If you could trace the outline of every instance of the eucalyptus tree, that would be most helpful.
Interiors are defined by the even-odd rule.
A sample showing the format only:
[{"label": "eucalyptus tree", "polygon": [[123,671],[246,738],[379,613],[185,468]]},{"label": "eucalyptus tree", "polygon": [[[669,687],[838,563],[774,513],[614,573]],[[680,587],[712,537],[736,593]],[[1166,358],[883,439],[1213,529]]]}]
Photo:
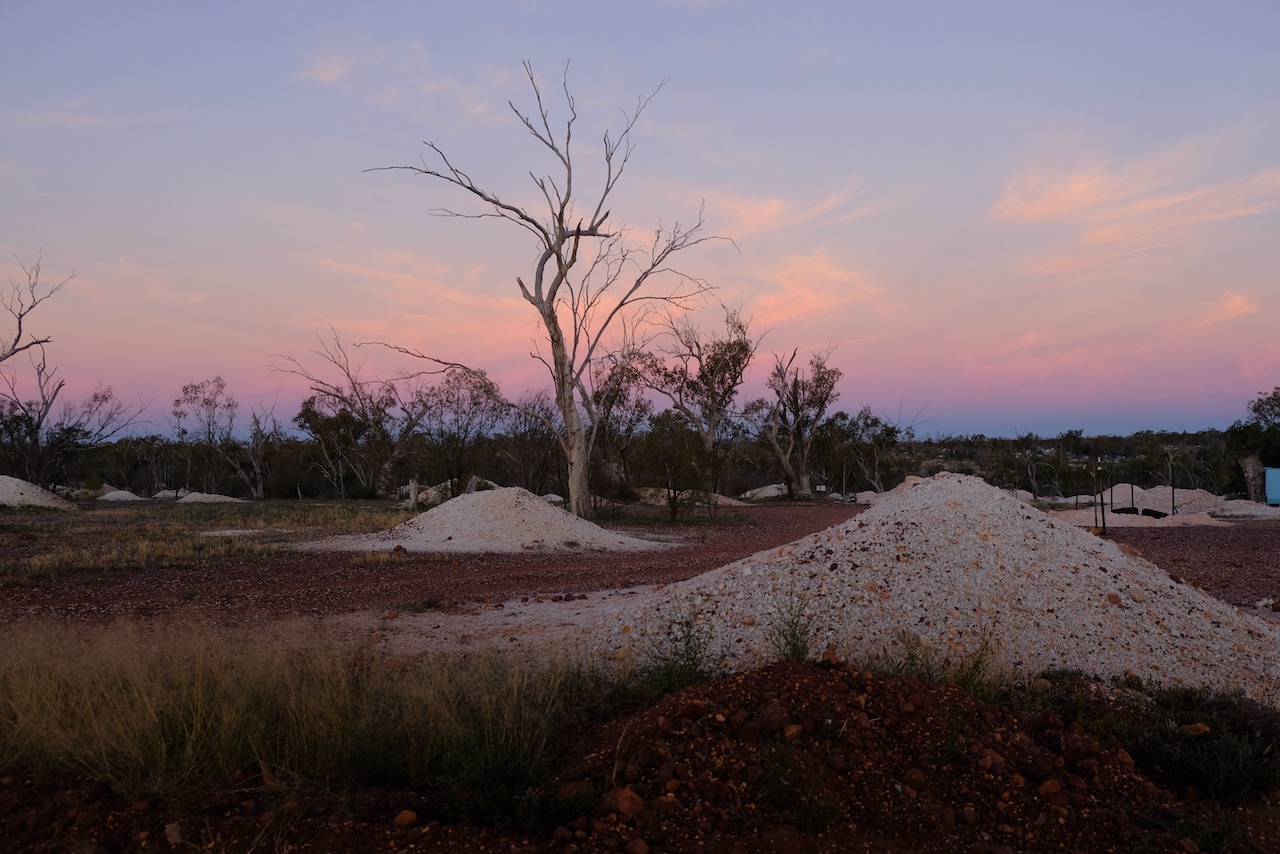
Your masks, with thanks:
[{"label": "eucalyptus tree", "polygon": [[784,478],[790,497],[806,497],[812,493],[809,460],[814,440],[829,408],[839,397],[836,385],[844,374],[841,370],[828,364],[830,352],[810,354],[807,371],[796,363],[798,349],[787,356],[774,354],[775,363],[765,383],[773,394],[773,398],[754,401],[748,408],[749,415],[755,424],[757,437],[771,452],[774,461]]},{"label": "eucalyptus tree", "polygon": [[296,357],[283,355],[273,369],[305,378],[311,391],[293,422],[320,445],[323,473],[340,495],[346,496],[346,479],[353,478],[360,493],[367,496],[387,495],[395,485],[398,465],[408,456],[415,443],[415,436],[431,407],[420,375],[401,375],[386,379],[368,375],[365,364],[353,358],[335,330],[331,328],[329,340],[318,337],[319,347],[311,352],[314,359],[306,363]]},{"label": "eucalyptus tree", "polygon": [[[674,308],[688,308],[712,286],[674,267],[678,254],[714,238],[703,234],[702,209],[692,224],[656,225],[644,239],[635,240],[620,219],[612,217],[611,201],[633,153],[632,134],[641,115],[662,86],[639,98],[633,111],[624,114],[619,132],[605,131],[601,139],[599,173],[594,185],[583,179],[571,145],[579,113],[565,75],[561,85],[565,118],[555,121],[530,63],[524,65],[535,105],[531,111],[507,102],[516,119],[549,161],[547,171],[529,170],[539,203],[535,206],[516,201],[519,192],[497,191],[476,180],[434,143],[426,142],[428,153],[419,165],[390,166],[368,171],[406,170],[461,195],[470,208],[436,210],[441,216],[496,220],[531,237],[537,253],[529,275],[516,275],[514,283],[521,297],[536,312],[545,348],[536,341],[532,355],[547,368],[558,418],[542,422],[556,433],[567,467],[569,509],[578,516],[591,515],[589,469],[598,416],[590,388],[592,362],[603,353],[611,329],[645,306],[661,303]],[[474,369],[415,348],[387,345],[443,367]],[[499,397],[505,407],[521,409],[521,400]],[[537,419],[541,413],[533,408],[524,413]]]},{"label": "eucalyptus tree", "polygon": [[717,490],[717,480],[722,468],[722,451],[727,432],[735,415],[735,400],[761,340],[750,331],[750,321],[744,320],[738,310],[725,308],[723,333],[711,333],[698,329],[687,316],[666,315],[660,325],[664,333],[655,339],[653,350],[635,353],[632,360],[646,388],[663,395],[701,442],[706,491],[710,494]]},{"label": "eucalyptus tree", "polygon": [[253,498],[263,499],[272,460],[284,436],[272,409],[250,407],[248,426],[242,430],[238,422],[240,405],[228,391],[225,380],[219,375],[211,379],[185,384],[179,397],[173,401],[172,424],[179,446],[187,449],[190,459],[199,459],[205,483],[212,486],[220,480],[218,468],[230,473],[243,484]]}]

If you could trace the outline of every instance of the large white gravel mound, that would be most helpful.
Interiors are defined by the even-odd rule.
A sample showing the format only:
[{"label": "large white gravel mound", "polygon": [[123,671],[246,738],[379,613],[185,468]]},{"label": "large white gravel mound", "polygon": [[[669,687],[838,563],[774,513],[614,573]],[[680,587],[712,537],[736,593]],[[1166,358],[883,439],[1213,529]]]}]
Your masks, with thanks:
[{"label": "large white gravel mound", "polygon": [[73,510],[78,509],[75,504],[29,482],[9,476],[0,475],[0,505],[19,507],[23,506]]},{"label": "large white gravel mound", "polygon": [[945,474],[914,484],[846,523],[669,587],[609,620],[600,634],[614,658],[660,654],[690,629],[703,644],[710,664],[732,671],[747,669],[779,656],[773,636],[793,615],[807,625],[813,649],[851,658],[883,654],[900,659],[909,644],[955,660],[990,644],[997,663],[1025,675],[1065,667],[1103,676],[1130,673],[1168,683],[1240,688],[1263,701],[1280,703],[1280,628],[1175,581],[1156,566],[1082,530],[1056,520],[971,476]]},{"label": "large white gravel mound", "polygon": [[460,495],[380,534],[333,538],[312,547],[342,550],[386,550],[401,546],[413,552],[634,551],[643,551],[664,548],[670,545],[612,532],[552,505],[542,498],[520,488],[499,488]]}]

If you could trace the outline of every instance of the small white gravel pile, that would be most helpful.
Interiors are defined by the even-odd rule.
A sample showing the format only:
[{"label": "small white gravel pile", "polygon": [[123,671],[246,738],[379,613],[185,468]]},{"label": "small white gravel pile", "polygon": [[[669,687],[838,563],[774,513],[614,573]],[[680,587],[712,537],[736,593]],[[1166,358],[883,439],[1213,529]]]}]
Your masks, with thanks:
[{"label": "small white gravel pile", "polygon": [[792,615],[806,623],[814,652],[829,648],[845,659],[885,653],[900,660],[908,644],[929,649],[936,659],[958,659],[990,642],[996,662],[1024,675],[1064,667],[1104,676],[1129,673],[1170,683],[1240,688],[1262,701],[1280,702],[1280,628],[1170,579],[1161,569],[1071,525],[1062,523],[971,476],[945,474],[914,484],[846,523],[666,588],[605,623],[599,634],[615,658],[660,654],[692,626],[711,664],[736,672],[778,657],[775,636]]},{"label": "small white gravel pile", "polygon": [[242,503],[243,499],[217,494],[212,494],[197,492],[190,492],[177,500],[177,503],[191,504],[192,503]]},{"label": "small white gravel pile", "polygon": [[740,498],[747,501],[751,501],[782,497],[788,494],[785,484],[770,484],[743,493]]},{"label": "small white gravel pile", "polygon": [[147,500],[128,490],[113,490],[98,497],[98,500],[102,501],[113,502],[140,501]]},{"label": "small white gravel pile", "polygon": [[19,507],[40,507],[71,510],[77,509],[76,505],[42,488],[23,480],[9,476],[0,476],[0,505]]},{"label": "small white gravel pile", "polygon": [[664,548],[669,545],[611,532],[550,504],[542,498],[520,488],[499,488],[460,495],[386,532],[372,535],[334,538],[315,547],[350,550],[386,550],[401,546],[413,552],[618,551],[642,551]]}]

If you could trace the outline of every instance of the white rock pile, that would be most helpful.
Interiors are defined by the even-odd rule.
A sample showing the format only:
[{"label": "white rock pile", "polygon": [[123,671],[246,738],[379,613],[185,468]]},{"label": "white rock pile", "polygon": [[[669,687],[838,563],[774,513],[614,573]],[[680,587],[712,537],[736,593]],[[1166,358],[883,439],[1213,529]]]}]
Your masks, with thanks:
[{"label": "white rock pile", "polygon": [[142,501],[147,500],[142,497],[128,490],[117,489],[113,489],[104,493],[97,499],[101,501],[112,502],[125,502]]},{"label": "white rock pile", "polygon": [[200,503],[244,503],[243,499],[233,497],[219,494],[195,492],[190,492],[177,499],[177,503],[189,504]]},{"label": "white rock pile", "polygon": [[27,481],[9,476],[0,475],[0,505],[16,507],[41,507],[53,509],[73,510],[78,509],[75,504]]},{"label": "white rock pile", "polygon": [[845,523],[664,589],[609,619],[598,634],[615,660],[663,653],[690,631],[703,645],[709,663],[729,671],[745,670],[778,656],[777,633],[799,622],[809,634],[811,647],[853,659],[883,654],[900,660],[907,647],[927,650],[938,660],[958,660],[989,645],[996,664],[1028,675],[1060,667],[1106,676],[1130,673],[1168,683],[1240,688],[1265,702],[1280,703],[1280,628],[1171,579],[1164,571],[1070,524],[1060,522],[971,476],[945,474],[913,484]]},{"label": "white rock pile", "polygon": [[388,550],[400,546],[412,552],[515,552],[540,551],[643,551],[665,548],[670,544],[642,539],[610,531],[552,505],[541,497],[520,488],[500,488],[478,491],[453,498],[384,533],[336,538],[315,544],[314,548],[349,550]]}]

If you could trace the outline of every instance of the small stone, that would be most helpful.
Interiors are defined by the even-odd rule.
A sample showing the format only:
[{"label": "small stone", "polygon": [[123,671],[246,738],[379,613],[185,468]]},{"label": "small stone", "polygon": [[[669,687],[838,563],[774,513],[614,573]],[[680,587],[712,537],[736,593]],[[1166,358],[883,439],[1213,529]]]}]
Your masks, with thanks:
[{"label": "small stone", "polygon": [[176,822],[165,824],[164,832],[166,840],[171,846],[178,846],[182,844],[183,838],[183,832],[180,824]]},{"label": "small stone", "polygon": [[762,709],[758,715],[757,722],[760,730],[767,733],[779,732],[789,723],[789,714],[785,707],[778,703],[771,703]]},{"label": "small stone", "polygon": [[684,704],[681,708],[680,713],[681,717],[690,720],[697,720],[703,717],[707,711],[707,705],[704,701],[697,699],[692,699]]},{"label": "small stone", "polygon": [[418,819],[416,812],[406,809],[401,811],[393,818],[392,823],[394,827],[401,828],[411,827],[417,823]]},{"label": "small stone", "polygon": [[1049,778],[1040,785],[1038,790],[1041,797],[1047,797],[1061,792],[1063,787],[1061,781],[1056,778]]},{"label": "small stone", "polygon": [[644,810],[644,801],[631,787],[624,787],[616,790],[615,795],[618,813],[631,819]]},{"label": "small stone", "polygon": [[793,742],[799,738],[803,731],[803,727],[797,724],[789,724],[783,728],[783,737],[785,742]]},{"label": "small stone", "polygon": [[624,848],[625,854],[650,854],[650,847],[644,839],[636,838],[629,841]]},{"label": "small stone", "polygon": [[1183,725],[1178,728],[1179,735],[1192,737],[1204,735],[1210,731],[1210,728],[1204,723],[1197,722],[1192,724]]}]

